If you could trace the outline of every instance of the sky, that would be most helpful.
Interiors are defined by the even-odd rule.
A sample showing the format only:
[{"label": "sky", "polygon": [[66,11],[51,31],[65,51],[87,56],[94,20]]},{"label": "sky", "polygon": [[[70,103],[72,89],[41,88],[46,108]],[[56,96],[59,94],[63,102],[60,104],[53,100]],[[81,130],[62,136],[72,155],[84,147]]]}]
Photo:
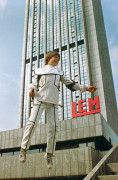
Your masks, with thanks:
[{"label": "sky", "polygon": [[[24,28],[25,8],[26,0],[0,0],[0,132],[9,130],[13,129],[17,129],[18,125],[19,104],[20,86],[21,67],[22,53],[23,38]],[[118,0],[101,0],[106,31],[109,50],[112,70],[115,89],[116,96],[117,100],[117,106],[118,104]]]}]

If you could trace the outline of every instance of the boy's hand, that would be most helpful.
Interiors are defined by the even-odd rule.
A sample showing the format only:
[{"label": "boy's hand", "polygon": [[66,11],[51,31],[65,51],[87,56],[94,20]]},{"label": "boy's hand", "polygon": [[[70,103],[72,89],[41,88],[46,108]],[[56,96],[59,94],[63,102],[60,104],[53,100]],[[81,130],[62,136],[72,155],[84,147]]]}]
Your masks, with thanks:
[{"label": "boy's hand", "polygon": [[87,91],[94,93],[96,90],[97,89],[96,86],[90,86],[86,88],[86,92]]},{"label": "boy's hand", "polygon": [[33,98],[35,96],[34,89],[33,89],[29,92],[29,96]]}]

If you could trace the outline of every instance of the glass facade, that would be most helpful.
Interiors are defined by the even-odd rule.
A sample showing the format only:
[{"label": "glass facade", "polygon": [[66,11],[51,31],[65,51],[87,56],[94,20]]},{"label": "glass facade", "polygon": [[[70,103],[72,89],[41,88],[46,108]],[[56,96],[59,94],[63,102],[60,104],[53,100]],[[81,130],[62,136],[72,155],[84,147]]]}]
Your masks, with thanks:
[{"label": "glass facade", "polygon": [[40,28],[39,26],[40,32],[40,44],[39,42],[40,46],[39,44],[40,50],[40,54],[43,54],[44,52],[44,40],[45,26],[44,27],[45,23],[45,4],[46,2],[45,1],[41,1],[40,12]]},{"label": "glass facade", "polygon": [[60,2],[60,11],[61,23],[60,21],[61,25],[60,24],[61,28],[61,45],[62,47],[67,45],[67,37],[66,28],[67,30],[66,25],[66,11],[65,0],[64,1],[62,0]]},{"label": "glass facade", "polygon": [[[34,76],[34,70],[38,67],[44,67],[44,56],[46,52],[54,50],[58,51],[61,55],[61,59],[59,64],[64,72],[64,75],[78,83],[88,85],[88,79],[85,49],[83,32],[82,23],[82,15],[80,3],[80,0],[29,0],[28,8],[27,31],[26,38],[27,36],[26,49],[25,79],[24,92],[23,115],[23,125],[24,127],[29,116],[31,107],[33,106],[32,100],[28,100],[29,98],[27,89],[29,84],[33,80]],[[72,106],[71,108],[72,101],[77,102],[82,99],[88,99],[90,93],[86,92],[81,94],[79,91],[72,92],[67,89],[65,85],[62,85],[61,91],[59,97],[59,103],[63,103],[63,108],[59,107],[59,120],[71,119],[72,115],[71,112]]]},{"label": "glass facade", "polygon": [[32,1],[30,1],[29,9],[28,18],[28,25],[27,38],[27,46],[26,55],[26,59],[29,59],[31,54],[31,39],[32,33],[31,33],[32,19]]},{"label": "glass facade", "polygon": [[38,6],[37,1],[35,1],[34,8],[34,13],[33,26],[33,43],[32,47],[33,53],[33,57],[36,57],[37,53],[37,36],[38,28],[37,30],[38,26],[38,20],[37,22],[38,17],[37,19],[38,13]]},{"label": "glass facade", "polygon": [[51,7],[52,3],[51,0],[48,0],[47,3],[47,38],[46,36],[47,44],[47,51],[51,51],[52,49],[52,39],[51,41],[52,37],[52,14]]}]

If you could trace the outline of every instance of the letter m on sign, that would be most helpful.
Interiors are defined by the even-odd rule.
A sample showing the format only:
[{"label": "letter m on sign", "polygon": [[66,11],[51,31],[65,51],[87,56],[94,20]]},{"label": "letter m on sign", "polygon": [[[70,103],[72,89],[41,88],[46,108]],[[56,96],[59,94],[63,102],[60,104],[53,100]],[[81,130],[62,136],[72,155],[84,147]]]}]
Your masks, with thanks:
[{"label": "letter m on sign", "polygon": [[95,106],[96,104],[97,110],[100,109],[99,96],[96,96],[94,100],[91,98],[88,99],[89,109],[89,111],[92,111],[92,106]]}]

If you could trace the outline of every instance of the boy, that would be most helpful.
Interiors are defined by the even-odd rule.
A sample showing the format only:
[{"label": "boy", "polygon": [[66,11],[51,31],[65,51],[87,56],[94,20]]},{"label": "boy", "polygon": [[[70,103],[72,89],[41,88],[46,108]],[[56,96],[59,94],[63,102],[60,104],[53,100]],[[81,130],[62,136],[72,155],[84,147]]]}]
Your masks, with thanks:
[{"label": "boy", "polygon": [[67,78],[63,75],[63,71],[60,70],[57,66],[59,62],[60,56],[58,52],[52,51],[53,52],[48,52],[45,57],[45,65],[43,68],[39,68],[35,70],[36,77],[32,84],[30,84],[29,89],[29,96],[33,98],[34,98],[34,105],[31,111],[31,114],[27,124],[25,130],[21,144],[21,148],[19,158],[20,162],[25,162],[26,160],[26,150],[29,149],[30,141],[37,124],[41,116],[44,109],[46,110],[48,119],[47,122],[47,147],[46,151],[47,163],[47,168],[50,169],[52,168],[52,158],[54,154],[56,141],[55,141],[57,122],[58,124],[58,109],[59,91],[59,87],[60,81],[66,85],[66,87],[73,91],[74,90],[79,90],[82,92],[86,91],[93,92],[97,89],[95,86],[86,87],[85,85],[80,85]]}]

